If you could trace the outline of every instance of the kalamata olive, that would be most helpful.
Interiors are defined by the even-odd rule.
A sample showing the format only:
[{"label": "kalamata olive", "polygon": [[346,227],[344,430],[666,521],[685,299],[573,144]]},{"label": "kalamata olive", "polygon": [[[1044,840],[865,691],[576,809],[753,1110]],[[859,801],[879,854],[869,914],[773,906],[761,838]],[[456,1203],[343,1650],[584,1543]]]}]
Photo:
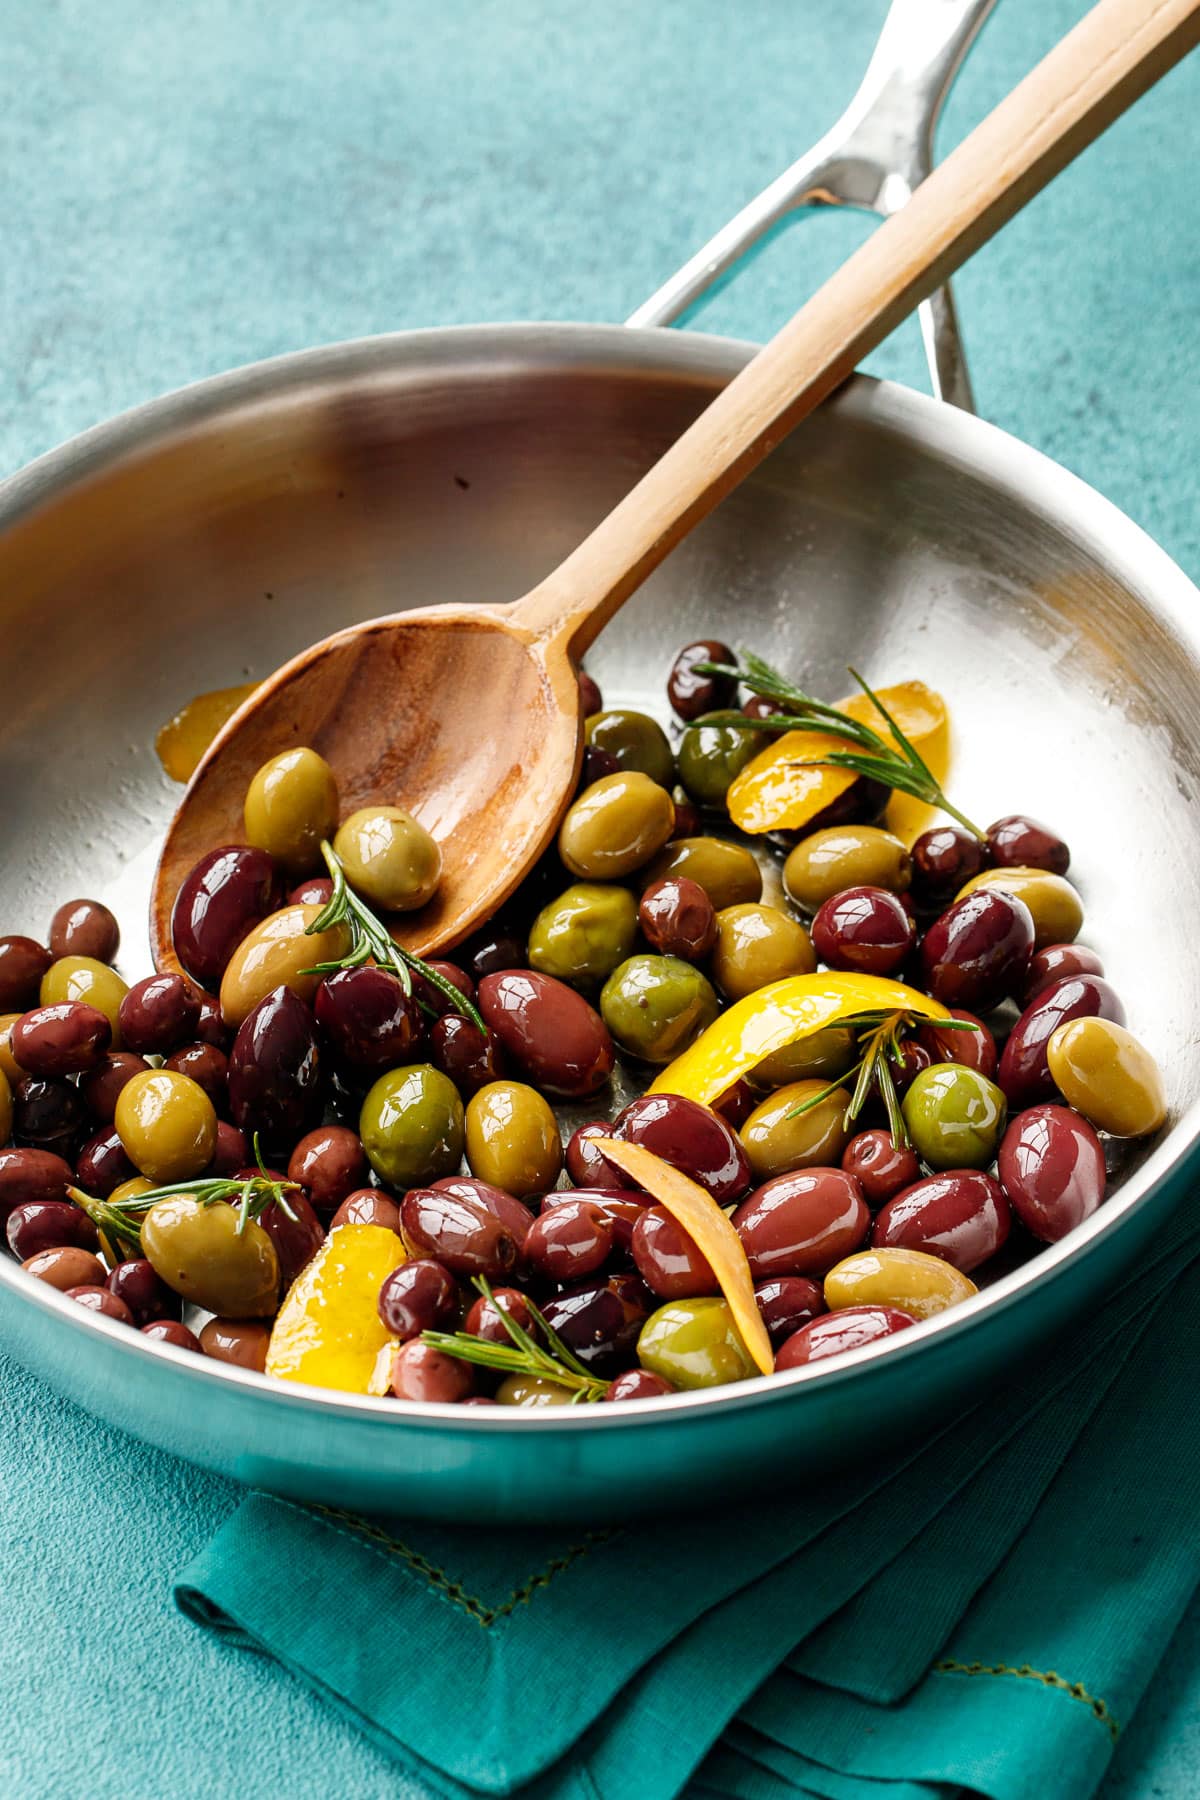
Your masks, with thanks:
[{"label": "kalamata olive", "polygon": [[50,951],[28,936],[11,935],[0,937],[0,1012],[22,1012],[38,1003],[40,981],[54,960]]},{"label": "kalamata olive", "polygon": [[391,1196],[376,1188],[364,1187],[355,1190],[345,1198],[330,1220],[330,1232],[345,1224],[369,1224],[400,1233],[400,1216],[399,1205]]},{"label": "kalamata olive", "polygon": [[206,1174],[215,1177],[228,1177],[247,1164],[251,1153],[251,1147],[244,1133],[226,1121],[220,1119],[217,1124],[215,1148]]},{"label": "kalamata olive", "polygon": [[285,1195],[290,1214],[278,1200],[271,1200],[260,1212],[258,1222],[275,1248],[283,1290],[287,1289],[320,1248],[325,1239],[325,1232],[310,1202],[303,1193],[290,1188]]},{"label": "kalamata olive", "polygon": [[8,1218],[15,1207],[32,1202],[66,1201],[68,1187],[73,1181],[72,1169],[69,1163],[55,1153],[32,1147],[0,1148],[0,1227],[6,1226]]},{"label": "kalamata olive", "polygon": [[198,1346],[203,1353],[210,1358],[261,1373],[265,1371],[270,1339],[270,1328],[256,1319],[234,1319],[217,1316],[208,1320],[201,1329]]},{"label": "kalamata olive", "polygon": [[472,1176],[455,1175],[443,1178],[431,1184],[435,1191],[446,1193],[471,1204],[480,1206],[495,1216],[521,1250],[533,1222],[534,1214],[521,1200],[496,1185]]},{"label": "kalamata olive", "polygon": [[1053,943],[1073,942],[1083,925],[1084,913],[1081,897],[1070,881],[1049,871],[1021,866],[986,868],[962,889],[957,898],[961,900],[980,889],[1005,892],[1020,900],[1028,909],[1034,924],[1034,952]]},{"label": "kalamata olive", "polygon": [[601,1398],[602,1402],[611,1402],[659,1398],[677,1391],[667,1379],[641,1368],[627,1370],[613,1379]]},{"label": "kalamata olive", "polygon": [[870,1129],[855,1136],[846,1147],[841,1158],[841,1167],[857,1179],[868,1205],[877,1208],[919,1179],[921,1171],[917,1155],[909,1148],[897,1148],[888,1130]]},{"label": "kalamata olive", "polygon": [[501,1315],[506,1315],[530,1335],[536,1338],[539,1334],[526,1298],[519,1290],[507,1287],[493,1289],[493,1296],[491,1302],[482,1296],[475,1300],[467,1313],[463,1328],[468,1333],[489,1342],[509,1344],[513,1341]]},{"label": "kalamata olive", "polygon": [[126,1304],[104,1286],[83,1285],[67,1290],[67,1297],[81,1305],[110,1319],[132,1327],[134,1322]]},{"label": "kalamata olive", "polygon": [[195,1354],[203,1353],[201,1342],[193,1332],[179,1320],[166,1318],[153,1320],[139,1328],[140,1333],[153,1341],[162,1342]]},{"label": "kalamata olive", "polygon": [[150,976],[134,984],[121,1001],[119,1017],[122,1042],[126,1048],[142,1054],[167,1054],[189,1041],[194,1034],[200,1011],[200,993],[179,975],[167,973]]},{"label": "kalamata olive", "polygon": [[1009,815],[988,826],[986,834],[988,855],[994,867],[1016,866],[1042,869],[1061,876],[1066,874],[1070,864],[1070,852],[1066,843],[1048,827],[1023,815]]},{"label": "kalamata olive", "polygon": [[761,695],[751,694],[744,700],[741,709],[745,716],[753,720],[759,720],[784,713],[790,710],[783,702]]},{"label": "kalamata olive", "polygon": [[614,1235],[612,1223],[602,1209],[585,1200],[571,1198],[534,1219],[523,1246],[524,1256],[531,1266],[550,1280],[562,1284],[581,1279],[596,1272],[607,1260],[613,1249]]},{"label": "kalamata olive", "polygon": [[722,1297],[703,1296],[666,1302],[648,1318],[638,1340],[637,1353],[642,1365],[685,1391],[745,1380],[758,1372],[745,1345],[728,1302]]},{"label": "kalamata olive", "polygon": [[668,699],[677,716],[686,723],[709,711],[731,708],[735,703],[737,684],[735,676],[700,674],[697,665],[705,663],[736,664],[736,657],[728,645],[716,639],[696,641],[683,646],[675,656],[668,674],[666,686]]},{"label": "kalamata olive", "polygon": [[432,1188],[414,1188],[400,1202],[402,1237],[413,1256],[429,1256],[442,1263],[451,1274],[463,1276],[483,1275],[495,1281],[511,1271],[519,1260],[519,1245],[496,1214],[484,1207],[480,1202]]},{"label": "kalamata olive", "polygon": [[11,1052],[24,1072],[33,1077],[63,1077],[95,1069],[101,1064],[110,1046],[112,1032],[108,1019],[96,1007],[80,1002],[67,1002],[61,1004],[37,1007],[25,1013],[13,1025],[10,1036]]},{"label": "kalamata olive", "polygon": [[691,1237],[666,1209],[658,1206],[643,1207],[634,1227],[631,1240],[632,1256],[639,1275],[656,1297],[665,1300],[720,1293],[720,1285],[709,1263]]},{"label": "kalamata olive", "polygon": [[895,973],[907,959],[915,941],[914,926],[899,897],[883,888],[861,886],[846,889],[823,902],[812,923],[812,942],[819,958],[832,969],[886,976]]},{"label": "kalamata olive", "polygon": [[[915,1039],[909,1038],[900,1045],[900,1062],[889,1062],[888,1066],[893,1086],[898,1094],[903,1096],[919,1074],[931,1066],[933,1060],[928,1050]],[[871,1092],[878,1098],[882,1098],[877,1075],[871,1082]]]},{"label": "kalamata olive", "polygon": [[603,703],[601,690],[599,685],[591,674],[583,667],[576,672],[579,689],[581,714],[585,719],[602,710]]},{"label": "kalamata olive", "polygon": [[88,1123],[85,1105],[77,1087],[66,1079],[26,1077],[12,1089],[12,1134],[16,1144],[61,1154],[72,1159]]},{"label": "kalamata olive", "polygon": [[416,1258],[403,1263],[386,1277],[380,1290],[377,1309],[381,1323],[391,1335],[403,1341],[416,1337],[426,1330],[454,1331],[461,1309],[461,1295],[458,1286],[442,1262],[427,1258]]},{"label": "kalamata olive", "polygon": [[1028,1005],[1010,1034],[1001,1057],[996,1078],[1014,1109],[1052,1098],[1057,1090],[1047,1060],[1049,1040],[1058,1027],[1080,1017],[1099,1017],[1124,1026],[1125,1010],[1115,990],[1101,977],[1090,975],[1071,975],[1042,990]]},{"label": "kalamata olive", "polygon": [[234,1318],[254,1318],[275,1315],[279,1294],[279,1262],[271,1237],[254,1219],[242,1223],[240,1210],[222,1201],[206,1204],[183,1192],[158,1201],[149,1208],[141,1227],[142,1250],[162,1280],[183,1298],[208,1311]]},{"label": "kalamata olive", "polygon": [[57,909],[51,922],[48,940],[50,950],[55,958],[78,955],[111,964],[120,945],[120,927],[112,911],[102,902],[86,898],[67,901]]},{"label": "kalamata olive", "polygon": [[193,1042],[176,1051],[165,1059],[164,1067],[187,1076],[199,1085],[217,1108],[223,1108],[227,1100],[228,1060],[224,1052],[213,1045],[200,1042]]},{"label": "kalamata olive", "polygon": [[586,744],[577,791],[581,792],[595,782],[620,770],[620,764],[616,756],[608,750],[592,744]]},{"label": "kalamata olive", "polygon": [[547,1324],[590,1371],[601,1376],[617,1373],[628,1361],[647,1315],[646,1290],[640,1281],[614,1274],[604,1283],[587,1284],[551,1297],[542,1308]]},{"label": "kalamata olive", "polygon": [[776,1348],[803,1326],[827,1311],[820,1283],[809,1278],[796,1276],[777,1276],[755,1283],[754,1292],[759,1311],[772,1343]]},{"label": "kalamata olive", "polygon": [[510,970],[523,968],[527,960],[525,942],[516,929],[508,926],[502,921],[493,921],[491,925],[475,935],[462,946],[460,952],[464,958],[471,976],[476,983],[481,983],[485,976],[498,974]]},{"label": "kalamata olive", "polygon": [[461,1094],[468,1098],[485,1086],[508,1075],[508,1065],[496,1032],[490,1031],[486,1037],[470,1019],[457,1013],[448,1012],[432,1024],[429,1036],[430,1054],[433,1065],[452,1080]]},{"label": "kalamata olive", "polygon": [[[411,970],[413,993],[420,1007],[428,1009],[436,1016],[440,1016],[453,1009],[451,1001],[443,991],[432,982],[419,970]],[[435,959],[428,962],[427,966],[452,986],[457,988],[464,997],[473,1002],[475,995],[475,984],[470,975],[456,963]]]},{"label": "kalamata olive", "polygon": [[827,1081],[812,1079],[792,1082],[767,1096],[755,1109],[738,1134],[749,1159],[752,1175],[759,1183],[804,1168],[824,1168],[836,1165],[851,1135],[845,1120],[850,1097],[847,1089],[836,1088],[830,1094]]},{"label": "kalamata olive", "polygon": [[675,816],[669,842],[677,839],[698,837],[702,831],[702,817],[699,807],[688,797],[682,788],[677,787],[672,790],[672,794]]},{"label": "kalamata olive", "polygon": [[615,1188],[582,1186],[574,1189],[554,1190],[543,1196],[539,1207],[542,1214],[564,1204],[579,1202],[586,1202],[599,1208],[612,1225],[614,1250],[623,1254],[630,1253],[634,1227],[649,1201],[649,1196]]},{"label": "kalamata olive", "polygon": [[415,817],[402,807],[373,805],[358,810],[342,821],[334,837],[333,848],[345,871],[346,879],[352,889],[372,905],[387,911],[412,911],[424,905],[436,891],[442,872],[442,853],[434,837]]},{"label": "kalamata olive", "polygon": [[726,1122],[710,1109],[681,1096],[647,1094],[633,1101],[620,1114],[612,1130],[613,1137],[641,1146],[671,1165],[705,1188],[722,1207],[740,1198],[751,1184],[750,1164],[742,1144]]},{"label": "kalamata olive", "polygon": [[834,1266],[825,1276],[824,1287],[825,1301],[832,1312],[862,1305],[893,1307],[921,1321],[974,1296],[978,1290],[970,1278],[938,1256],[901,1246],[860,1249]]},{"label": "kalamata olive", "polygon": [[606,1160],[594,1144],[595,1138],[612,1136],[614,1126],[606,1121],[593,1121],[578,1127],[566,1144],[565,1161],[568,1176],[576,1187],[596,1186],[627,1189],[634,1189],[638,1184]]},{"label": "kalamata olive", "polygon": [[451,1404],[460,1402],[470,1395],[475,1384],[471,1364],[432,1348],[418,1337],[401,1345],[392,1358],[391,1392],[395,1398],[422,1403]]},{"label": "kalamata olive", "polygon": [[754,1278],[760,1280],[775,1275],[821,1275],[865,1241],[870,1225],[870,1214],[857,1179],[840,1168],[811,1168],[773,1178],[754,1191],[733,1213],[732,1224],[740,1237]]},{"label": "kalamata olive", "polygon": [[107,1273],[98,1256],[87,1250],[73,1245],[60,1245],[38,1252],[24,1261],[22,1265],[26,1272],[63,1293],[75,1287],[104,1285]]},{"label": "kalamata olive", "polygon": [[944,1005],[966,1007],[976,1012],[986,1011],[1023,987],[1034,942],[1034,922],[1024,902],[1002,889],[978,889],[953,904],[933,922],[923,940],[919,958],[927,991]]},{"label": "kalamata olive", "polygon": [[716,912],[705,890],[686,876],[658,881],[643,892],[638,911],[638,919],[647,942],[660,953],[695,962],[707,955],[716,940],[717,928]]},{"label": "kalamata olive", "polygon": [[247,788],[244,804],[244,821],[247,843],[268,853],[292,879],[321,866],[321,840],[334,837],[339,817],[339,797],[334,773],[323,757],[309,746],[296,746],[273,757],[258,769]]},{"label": "kalamata olive", "polygon": [[87,1141],[80,1151],[76,1161],[76,1185],[90,1196],[106,1200],[123,1183],[135,1177],[138,1172],[128,1157],[116,1130],[110,1126]]},{"label": "kalamata olive", "polygon": [[953,825],[938,825],[921,834],[912,845],[912,867],[911,896],[916,909],[924,914],[940,912],[952,901],[961,887],[983,868],[984,847],[972,833]]},{"label": "kalamata olive", "polygon": [[277,910],[280,898],[280,884],[275,863],[264,851],[246,846],[223,846],[204,855],[185,878],[174,904],[171,924],[172,944],[185,972],[204,987],[216,989],[235,949],[255,925]]},{"label": "kalamata olive", "polygon": [[287,904],[311,905],[326,906],[332,898],[333,888],[332,880],[326,876],[309,876],[298,883],[287,895]]},{"label": "kalamata olive", "polygon": [[1008,1238],[1011,1225],[1011,1208],[995,1178],[979,1170],[958,1170],[932,1175],[903,1190],[887,1203],[876,1217],[871,1236],[872,1246],[906,1247],[940,1257],[968,1275],[998,1251]]},{"label": "kalamata olive", "polygon": [[1003,1138],[998,1155],[998,1175],[1004,1191],[1025,1227],[1043,1242],[1056,1242],[1092,1215],[1104,1199],[1106,1180],[1103,1146],[1093,1127],[1073,1109],[1049,1103],[1028,1109],[1014,1118]]},{"label": "kalamata olive", "polygon": [[116,1101],[122,1089],[134,1075],[148,1071],[150,1066],[141,1056],[123,1051],[107,1053],[96,1067],[83,1077],[78,1086],[88,1110],[100,1123],[111,1123],[115,1112]]},{"label": "kalamata olive", "polygon": [[490,1031],[495,1033],[505,1051],[543,1092],[578,1098],[593,1092],[607,1081],[614,1063],[614,1048],[609,1031],[598,1013],[574,988],[534,970],[514,969],[486,976],[479,983],[478,1005]]},{"label": "kalamata olive", "polygon": [[98,1241],[96,1229],[90,1218],[82,1210],[66,1200],[27,1201],[11,1210],[5,1228],[9,1248],[18,1259],[23,1261],[46,1249],[69,1245],[91,1250],[95,1248]]},{"label": "kalamata olive", "polygon": [[735,1132],[739,1131],[759,1103],[760,1096],[747,1080],[740,1079],[735,1082],[711,1103],[711,1109],[729,1125]]},{"label": "kalamata olive", "polygon": [[233,1122],[250,1136],[258,1132],[268,1149],[289,1146],[318,1123],[322,1110],[320,1058],[312,1010],[285,986],[279,986],[258,1003],[240,1027],[230,1055],[228,1080],[230,1112]]},{"label": "kalamata olive", "polygon": [[1096,952],[1079,943],[1047,944],[1036,951],[1031,959],[1022,999],[1027,1007],[1037,995],[1071,974],[1104,977],[1104,965]]},{"label": "kalamata olive", "polygon": [[369,1173],[366,1155],[356,1133],[343,1126],[323,1125],[311,1131],[300,1140],[292,1151],[287,1168],[288,1179],[301,1185],[318,1211],[331,1211],[340,1205],[348,1195],[366,1185]]},{"label": "kalamata olive", "polygon": [[852,1306],[817,1318],[792,1335],[781,1347],[775,1360],[777,1372],[848,1352],[904,1329],[917,1322],[912,1316],[894,1307],[878,1305]]},{"label": "kalamata olive", "polygon": [[232,1042],[233,1031],[227,1030],[222,1019],[219,1001],[211,994],[200,992],[199,1014],[195,1028],[195,1036],[197,1041],[226,1050]]},{"label": "kalamata olive", "polygon": [[355,1069],[388,1070],[410,1059],[422,1035],[422,1018],[415,995],[406,995],[397,976],[379,967],[365,966],[340,971],[324,979],[315,992],[314,1007],[316,1021],[338,1057]]},{"label": "kalamata olive", "polygon": [[994,1037],[986,1025],[973,1013],[961,1008],[949,1008],[951,1017],[973,1028],[966,1030],[950,1029],[933,1022],[922,1025],[917,1031],[917,1041],[929,1052],[931,1061],[957,1063],[974,1070],[992,1080],[996,1075],[998,1054]]},{"label": "kalamata olive", "polygon": [[179,1317],[179,1297],[162,1283],[149,1261],[144,1258],[134,1258],[118,1263],[109,1274],[105,1284],[128,1308],[136,1325],[140,1327],[159,1319]]}]

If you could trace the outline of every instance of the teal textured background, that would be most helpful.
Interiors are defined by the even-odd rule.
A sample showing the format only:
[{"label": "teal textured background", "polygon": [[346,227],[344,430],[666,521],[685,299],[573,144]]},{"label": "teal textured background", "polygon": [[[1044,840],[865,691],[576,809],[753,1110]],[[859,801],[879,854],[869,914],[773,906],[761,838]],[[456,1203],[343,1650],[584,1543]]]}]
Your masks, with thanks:
[{"label": "teal textured background", "polygon": [[[602,0],[354,0],[263,6],[262,1],[8,0],[0,51],[0,474],[120,409],[217,370],[308,344],[411,326],[514,318],[622,319],[718,225],[828,125],[851,93],[884,12],[884,0]],[[0,1792],[17,1796],[133,1796],[405,1796],[394,1767],[274,1667],[219,1647],[170,1611],[168,1582],[236,1502],[232,1487],[116,1437],[5,1364],[0,1384]],[[1093,148],[961,275],[959,298],[981,412],[1093,481],[1199,576],[1200,256],[1194,177],[1200,154],[1200,58],[1193,58]],[[1200,1610],[1193,1609],[1118,1754],[1103,1800],[1185,1799],[1200,1785]],[[762,339],[867,229],[861,220],[824,214],[788,232],[701,316],[705,328]],[[940,143],[953,143],[1084,10],[1080,0],[1002,0],[950,101]],[[916,385],[924,379],[914,324],[867,366]]]}]

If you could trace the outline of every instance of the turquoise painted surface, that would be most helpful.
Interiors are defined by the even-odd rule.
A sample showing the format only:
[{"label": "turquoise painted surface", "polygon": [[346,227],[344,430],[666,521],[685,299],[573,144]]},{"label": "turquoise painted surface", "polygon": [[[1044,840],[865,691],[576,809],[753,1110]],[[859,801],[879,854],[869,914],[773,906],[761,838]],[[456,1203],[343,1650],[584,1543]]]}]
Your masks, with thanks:
[{"label": "turquoise painted surface", "polygon": [[[127,405],[241,362],[322,341],[411,326],[506,318],[619,319],[831,121],[851,92],[884,10],[882,0],[611,1],[549,0],[357,0],[339,9],[300,0],[275,9],[243,0],[8,1],[0,55],[0,474]],[[246,1790],[283,1797],[404,1795],[394,1768],[272,1666],[219,1649],[168,1609],[168,1582],[235,1502],[234,1489],[104,1431],[5,1365],[0,1385],[0,1791],[17,1796],[184,1794],[214,1800]],[[1193,57],[965,270],[958,288],[981,411],[1090,479],[1200,576],[1199,244],[1193,176],[1200,150],[1200,60]],[[1200,1783],[1200,1611],[1167,1650],[1154,1690],[1123,1742],[1103,1800],[1184,1799]],[[796,226],[702,315],[706,328],[763,338],[861,235],[863,222],[830,215]],[[941,143],[953,143],[1084,9],[1078,0],[1002,0],[947,109]],[[923,369],[914,325],[871,360],[875,371],[920,384]]]}]

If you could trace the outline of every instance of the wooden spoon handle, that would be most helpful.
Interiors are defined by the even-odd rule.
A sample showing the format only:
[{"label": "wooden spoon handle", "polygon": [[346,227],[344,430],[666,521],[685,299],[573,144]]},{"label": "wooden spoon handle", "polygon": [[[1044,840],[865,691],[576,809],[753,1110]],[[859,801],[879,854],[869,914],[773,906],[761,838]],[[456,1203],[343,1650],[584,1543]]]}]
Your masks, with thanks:
[{"label": "wooden spoon handle", "polygon": [[882,224],[719,396],[557,570],[513,608],[513,620],[543,639],[561,638],[577,658],[673,546],[763,459],[794,425],[854,371],[856,363],[1200,39],[1200,0],[1102,0],[920,186],[904,209]]}]

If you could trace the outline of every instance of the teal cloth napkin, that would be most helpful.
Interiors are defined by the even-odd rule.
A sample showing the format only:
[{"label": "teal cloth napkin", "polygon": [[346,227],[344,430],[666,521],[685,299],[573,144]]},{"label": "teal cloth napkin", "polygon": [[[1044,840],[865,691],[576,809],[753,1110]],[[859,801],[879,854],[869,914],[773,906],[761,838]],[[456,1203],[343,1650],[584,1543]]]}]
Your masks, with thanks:
[{"label": "teal cloth napkin", "polygon": [[269,1653],[350,1717],[402,1766],[416,1790],[457,1800],[519,1792],[526,1800],[670,1800],[681,1792],[749,1800],[930,1800],[958,1783],[999,1800],[1074,1800],[1093,1792],[1200,1577],[1200,1542],[1191,1516],[1200,1462],[1200,1414],[1193,1389],[1200,1293],[1200,1201],[1181,1208],[1114,1301],[1046,1359],[935,1435],[866,1468],[715,1515],[582,1533],[493,1533],[355,1516],[251,1494],[177,1581],[176,1601],[188,1615],[234,1644]]}]

